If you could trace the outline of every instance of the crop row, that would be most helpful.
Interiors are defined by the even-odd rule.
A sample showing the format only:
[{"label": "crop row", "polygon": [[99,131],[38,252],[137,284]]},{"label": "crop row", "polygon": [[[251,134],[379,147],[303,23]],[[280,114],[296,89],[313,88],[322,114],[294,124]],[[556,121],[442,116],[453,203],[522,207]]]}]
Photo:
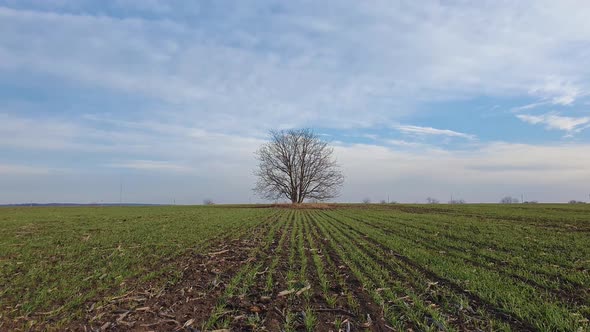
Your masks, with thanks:
[{"label": "crop row", "polygon": [[474,266],[458,255],[448,255],[448,247],[444,251],[438,250],[439,240],[434,238],[429,241],[424,238],[417,242],[418,234],[405,231],[400,227],[391,227],[391,231],[386,233],[374,226],[370,222],[366,223],[336,212],[331,223],[347,227],[347,233],[356,233],[360,237],[365,237],[385,251],[374,257],[383,257],[388,249],[395,255],[389,255],[390,259],[406,261],[432,277],[433,281],[446,285],[458,292],[475,299],[476,304],[492,315],[503,315],[508,317],[507,322],[521,328],[567,331],[582,327],[584,323],[585,307],[577,308],[554,296],[548,295],[537,287],[525,282],[516,282],[504,273],[500,273],[500,267],[494,266]]},{"label": "crop row", "polygon": [[5,322],[15,327],[42,326],[46,321],[57,327],[84,316],[86,303],[126,293],[131,286],[171,274],[175,259],[188,251],[199,252],[206,251],[213,239],[242,237],[248,231],[264,222],[273,211],[256,209],[229,210],[208,208],[154,207],[131,208],[127,207],[87,208],[23,208],[2,210],[0,229],[0,284],[11,287],[0,287],[0,323]]},{"label": "crop row", "polygon": [[[587,257],[590,249],[586,244],[587,235],[582,232],[578,234],[572,232],[556,234],[554,230],[539,229],[534,227],[530,227],[514,221],[500,221],[493,219],[483,219],[453,215],[432,215],[385,213],[378,211],[365,211],[348,212],[347,216],[365,217],[373,221],[380,221],[398,226],[413,227],[429,235],[434,235],[455,240],[462,246],[484,248],[492,253],[503,254],[508,257],[512,256],[521,257],[528,262],[532,261],[547,265],[568,268],[574,267],[575,257]],[[556,249],[548,254],[548,249]]]},{"label": "crop row", "polygon": [[[280,213],[280,217],[268,226],[253,234],[251,239],[256,245],[255,249],[250,252],[242,267],[237,272],[227,283],[224,292],[217,300],[217,304],[213,309],[209,318],[204,324],[203,329],[225,329],[231,326],[240,310],[240,306],[234,303],[247,297],[261,275],[263,275],[267,272],[262,272],[264,266],[272,266],[270,258],[266,253],[270,250],[272,245],[276,243],[275,238],[284,238],[284,236],[277,236],[278,233],[288,234],[284,228],[290,226],[283,221],[285,217]],[[246,324],[256,326],[261,320],[256,311],[244,318],[247,320]]]},{"label": "crop row", "polygon": [[[317,219],[317,225],[330,242],[332,248],[351,269],[369,292],[374,300],[381,306],[388,324],[398,330],[410,328],[421,330],[437,330],[441,329],[454,330],[457,323],[474,328],[480,328],[485,324],[494,326],[496,330],[504,325],[488,317],[469,317],[456,311],[460,308],[469,307],[468,300],[454,295],[411,268],[398,262],[384,259],[385,254],[380,246],[370,245],[367,239],[345,227],[339,220],[335,220],[326,215],[319,215]],[[435,302],[438,298],[444,301]]]},{"label": "crop row", "polygon": [[[522,258],[518,258],[516,253],[511,254],[503,252],[490,251],[485,245],[476,246],[472,240],[466,241],[456,234],[461,230],[457,230],[448,235],[452,231],[433,229],[420,223],[405,220],[383,219],[372,217],[365,218],[357,216],[349,216],[353,219],[370,227],[379,228],[384,234],[402,235],[408,239],[414,240],[417,244],[425,247],[442,256],[455,257],[475,267],[489,269],[495,268],[497,272],[512,278],[517,282],[527,283],[552,294],[559,299],[581,303],[589,301],[588,294],[579,293],[579,289],[590,282],[588,274],[572,268],[568,268],[534,260],[526,260]],[[534,252],[533,248],[528,250]],[[530,252],[525,255],[532,255]]]}]

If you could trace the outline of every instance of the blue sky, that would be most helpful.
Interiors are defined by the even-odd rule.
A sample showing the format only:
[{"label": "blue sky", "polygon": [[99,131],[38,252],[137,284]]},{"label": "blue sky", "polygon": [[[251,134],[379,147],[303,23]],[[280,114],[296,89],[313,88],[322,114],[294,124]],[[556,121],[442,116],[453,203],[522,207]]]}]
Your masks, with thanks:
[{"label": "blue sky", "polygon": [[587,200],[590,193],[590,29],[590,5],[583,1],[394,1],[94,1],[0,1],[0,203],[29,202],[118,202],[120,183],[124,183],[124,202],[199,204],[206,197],[220,203],[261,201],[252,194],[254,153],[270,128],[311,127],[331,141],[347,179],[339,201],[358,202],[365,198],[421,203],[428,195],[446,201],[452,195],[470,202],[495,202],[507,194],[542,201]]}]

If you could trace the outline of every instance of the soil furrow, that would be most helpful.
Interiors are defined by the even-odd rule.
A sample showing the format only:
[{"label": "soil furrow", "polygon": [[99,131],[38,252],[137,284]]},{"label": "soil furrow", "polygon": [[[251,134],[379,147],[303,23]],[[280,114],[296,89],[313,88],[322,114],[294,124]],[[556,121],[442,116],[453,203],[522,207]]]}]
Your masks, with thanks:
[{"label": "soil furrow", "polygon": [[[542,275],[547,278],[557,278],[556,282],[561,282],[561,286],[568,286],[572,291],[567,291],[564,289],[557,289],[541,284],[536,281],[521,275],[507,271],[501,268],[506,265],[504,262],[492,257],[479,255],[499,268],[494,271],[500,274],[536,288],[540,290],[539,294],[543,295],[547,294],[549,300],[557,300],[563,303],[570,303],[576,305],[583,305],[588,302],[587,295],[584,288],[573,284],[569,284],[567,280],[561,279],[557,277],[544,274]],[[432,241],[427,241],[427,239],[416,235],[416,238],[409,238],[425,248],[432,250],[434,252],[444,252],[445,255],[469,264],[475,267],[479,267],[485,269],[491,268],[484,263],[464,256],[465,248],[461,248],[446,244],[444,245],[439,245]],[[352,219],[379,230],[387,235],[395,236],[399,236],[399,234],[384,227],[359,218],[349,217]],[[529,272],[533,273],[540,274],[535,272]]]},{"label": "soil furrow", "polygon": [[[462,244],[468,244],[475,248],[489,248],[498,253],[510,257],[514,256],[515,252],[521,252],[526,255],[528,261],[542,265],[551,264],[568,271],[572,269],[572,267],[561,264],[553,260],[545,259],[530,254],[532,248],[520,248],[516,246],[512,248],[506,248],[498,246],[495,242],[478,242],[468,237],[449,234],[443,231],[442,232],[426,227],[422,227],[414,222],[413,221],[392,216],[371,215],[372,220],[376,219],[382,222],[392,222],[398,225],[413,229],[417,232],[424,233],[437,234],[437,236]],[[451,222],[441,221],[437,221],[437,226],[457,226]],[[359,220],[359,218],[351,215],[347,215],[348,218]],[[483,254],[484,256],[493,258],[493,257]],[[557,276],[554,273],[552,276]]]},{"label": "soil furrow", "polygon": [[351,313],[356,313],[350,321],[353,327],[357,328],[362,326],[366,321],[366,317],[372,317],[374,323],[362,329],[373,331],[384,331],[389,330],[384,326],[382,311],[380,307],[371,299],[370,295],[364,292],[361,283],[353,274],[335,251],[328,248],[326,235],[321,233],[324,237],[320,238],[318,231],[322,231],[317,225],[320,221],[316,220],[317,215],[315,213],[310,219],[311,226],[315,228],[311,235],[314,241],[318,246],[319,252],[323,254],[320,258],[332,276],[341,276],[336,278],[343,281],[344,284],[335,285],[330,289],[339,296],[345,294],[343,291],[350,291],[357,304],[362,303],[361,307],[357,306],[353,307],[348,299],[344,299],[339,303],[340,307],[345,309]]},{"label": "soil furrow", "polygon": [[527,322],[522,321],[498,308],[491,303],[472,293],[464,290],[460,285],[450,280],[438,275],[432,271],[423,267],[405,256],[395,251],[390,248],[384,247],[382,243],[372,238],[368,235],[357,230],[348,225],[344,226],[351,232],[363,237],[364,240],[371,243],[376,246],[387,249],[385,252],[389,251],[391,257],[404,263],[409,267],[418,271],[427,277],[438,285],[446,287],[450,289],[455,293],[460,294],[469,299],[472,308],[481,308],[494,317],[511,325],[513,329],[520,331],[533,331],[537,329]]},{"label": "soil furrow", "polygon": [[[172,279],[167,275],[168,282],[162,287],[155,283],[144,285],[120,298],[112,299],[106,303],[92,308],[89,312],[84,325],[91,329],[99,327],[103,330],[123,331],[128,330],[141,331],[175,329],[192,319],[196,325],[207,320],[218,299],[223,293],[227,284],[231,279],[248,261],[252,254],[259,246],[264,237],[269,230],[268,224],[275,222],[280,219],[280,214],[274,214],[258,226],[247,231],[243,236],[229,241],[225,238],[218,240],[216,245],[211,246],[208,253],[190,253],[177,259],[177,275]],[[176,279],[174,283],[169,282]]]}]

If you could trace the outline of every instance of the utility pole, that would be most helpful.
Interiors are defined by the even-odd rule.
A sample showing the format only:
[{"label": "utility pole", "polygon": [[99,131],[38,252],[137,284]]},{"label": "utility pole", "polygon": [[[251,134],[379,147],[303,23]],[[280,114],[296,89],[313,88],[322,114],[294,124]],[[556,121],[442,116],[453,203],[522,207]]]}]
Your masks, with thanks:
[{"label": "utility pole", "polygon": [[521,194],[521,203],[524,203],[524,194]]}]

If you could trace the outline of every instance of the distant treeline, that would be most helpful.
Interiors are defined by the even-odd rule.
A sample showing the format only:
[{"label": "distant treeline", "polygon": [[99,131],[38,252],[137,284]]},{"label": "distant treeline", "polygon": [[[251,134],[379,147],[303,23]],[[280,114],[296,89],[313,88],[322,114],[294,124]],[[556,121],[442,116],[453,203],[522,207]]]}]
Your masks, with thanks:
[{"label": "distant treeline", "polygon": [[28,207],[26,206],[33,207],[64,207],[71,206],[73,207],[78,206],[82,207],[89,206],[159,206],[164,204],[157,204],[135,203],[18,203],[16,204],[0,204],[0,206],[7,207]]}]

